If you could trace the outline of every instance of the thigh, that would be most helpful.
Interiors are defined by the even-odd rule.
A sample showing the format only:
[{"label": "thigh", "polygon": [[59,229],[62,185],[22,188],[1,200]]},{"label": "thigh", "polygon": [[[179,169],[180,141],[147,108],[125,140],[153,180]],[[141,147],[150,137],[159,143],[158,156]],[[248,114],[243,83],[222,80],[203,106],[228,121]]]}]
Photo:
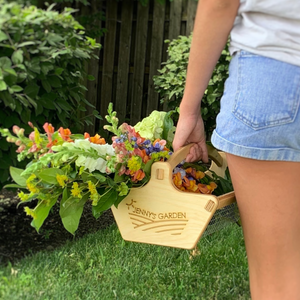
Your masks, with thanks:
[{"label": "thigh", "polygon": [[300,290],[299,286],[300,278],[300,193],[299,182],[300,162],[266,161],[260,161],[227,154],[228,163],[241,216],[249,265],[250,283],[253,299],[265,299],[262,294],[269,295],[275,292],[279,294],[278,298],[273,295],[271,299],[300,299]]}]

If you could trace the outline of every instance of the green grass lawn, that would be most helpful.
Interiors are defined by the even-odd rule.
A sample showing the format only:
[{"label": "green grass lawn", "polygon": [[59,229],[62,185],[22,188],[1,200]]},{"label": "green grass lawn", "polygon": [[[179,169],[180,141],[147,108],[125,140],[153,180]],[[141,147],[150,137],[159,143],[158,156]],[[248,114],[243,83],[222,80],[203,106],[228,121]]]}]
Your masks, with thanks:
[{"label": "green grass lawn", "polygon": [[75,242],[69,242],[62,247],[50,252],[41,252],[21,260],[13,265],[0,267],[0,299],[10,300],[41,299],[61,299],[65,300],[88,299],[99,299],[103,300],[118,299],[166,300],[173,299],[216,299],[225,300],[250,299],[247,263],[243,237],[241,228],[236,225],[231,225],[213,235],[202,238],[197,246],[201,253],[191,258],[191,251],[144,244],[126,242],[122,239],[116,226],[112,225],[111,227],[93,234],[88,235]]}]

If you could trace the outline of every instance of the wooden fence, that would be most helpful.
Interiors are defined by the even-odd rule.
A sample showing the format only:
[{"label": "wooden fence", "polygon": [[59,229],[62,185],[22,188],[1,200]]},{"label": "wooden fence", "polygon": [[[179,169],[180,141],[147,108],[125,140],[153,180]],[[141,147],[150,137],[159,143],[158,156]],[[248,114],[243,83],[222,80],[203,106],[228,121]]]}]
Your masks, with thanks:
[{"label": "wooden fence", "polygon": [[[165,4],[160,4],[153,0],[149,0],[148,6],[143,6],[136,0],[111,0],[101,1],[93,0],[90,7],[84,8],[93,12],[102,10],[105,14],[105,19],[98,21],[98,26],[107,30],[106,34],[97,40],[104,46],[98,53],[100,60],[91,61],[88,67],[88,73],[95,77],[95,81],[87,82],[88,91],[87,96],[88,101],[94,105],[103,117],[106,115],[108,104],[112,102],[121,122],[127,121],[131,126],[135,124],[154,110],[163,108],[160,102],[158,93],[154,90],[153,76],[158,74],[157,70],[161,68],[161,63],[167,60],[167,45],[164,41],[168,39],[172,40],[180,35],[189,35],[193,27],[197,4],[197,0],[175,0],[171,2],[167,0]],[[92,133],[103,127],[103,121],[95,120],[95,126],[87,126],[86,130]],[[93,111],[89,107],[88,114]]]}]

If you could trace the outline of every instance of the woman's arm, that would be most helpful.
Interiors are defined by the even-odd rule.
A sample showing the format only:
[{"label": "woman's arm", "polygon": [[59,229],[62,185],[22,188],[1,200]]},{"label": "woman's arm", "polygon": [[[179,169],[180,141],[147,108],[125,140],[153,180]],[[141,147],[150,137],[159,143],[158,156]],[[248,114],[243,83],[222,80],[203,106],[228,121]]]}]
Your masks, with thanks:
[{"label": "woman's arm", "polygon": [[239,0],[199,0],[192,39],[184,96],[180,105],[180,116],[177,127],[173,145],[175,151],[184,144],[192,142],[196,143],[196,147],[192,148],[186,160],[191,161],[199,158],[199,155],[205,161],[207,161],[207,154],[203,124],[200,114],[201,100],[210,79],[215,66],[227,41],[230,31],[232,27],[240,4]]}]

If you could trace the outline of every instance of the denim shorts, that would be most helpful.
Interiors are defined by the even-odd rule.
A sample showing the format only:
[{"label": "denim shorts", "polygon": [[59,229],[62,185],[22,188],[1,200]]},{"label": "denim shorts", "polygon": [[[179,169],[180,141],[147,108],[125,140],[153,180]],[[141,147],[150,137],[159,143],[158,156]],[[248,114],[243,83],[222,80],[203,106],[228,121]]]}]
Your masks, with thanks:
[{"label": "denim shorts", "polygon": [[221,100],[221,108],[216,121],[216,128],[213,133],[211,141],[216,148],[225,152],[240,156],[259,160],[290,161],[300,162],[300,67],[280,61],[239,50],[232,58],[229,68],[229,76],[225,83],[224,93]]}]

